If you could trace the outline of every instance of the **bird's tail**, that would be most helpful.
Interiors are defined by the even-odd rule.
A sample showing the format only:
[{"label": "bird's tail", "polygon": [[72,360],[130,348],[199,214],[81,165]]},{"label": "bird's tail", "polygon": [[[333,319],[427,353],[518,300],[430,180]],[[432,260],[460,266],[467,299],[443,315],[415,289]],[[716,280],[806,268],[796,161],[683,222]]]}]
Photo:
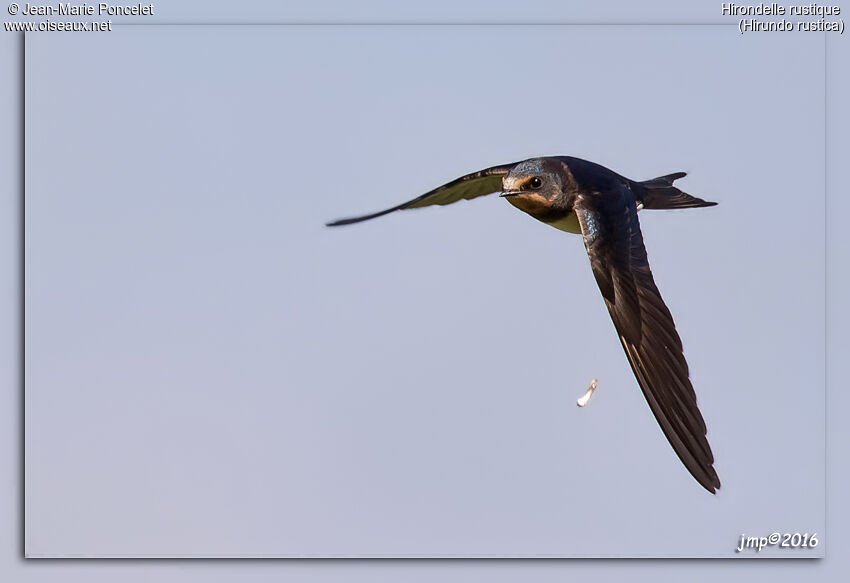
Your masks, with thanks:
[{"label": "bird's tail", "polygon": [[674,209],[695,208],[713,206],[717,204],[688,194],[673,186],[674,181],[685,176],[686,172],[679,172],[640,182],[632,182],[632,187],[637,199],[645,209]]}]

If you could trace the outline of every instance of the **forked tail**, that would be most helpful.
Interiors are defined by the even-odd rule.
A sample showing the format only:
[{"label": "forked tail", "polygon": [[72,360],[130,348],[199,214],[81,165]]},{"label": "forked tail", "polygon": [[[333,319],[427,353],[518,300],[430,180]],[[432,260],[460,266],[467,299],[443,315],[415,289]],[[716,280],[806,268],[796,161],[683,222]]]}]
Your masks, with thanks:
[{"label": "forked tail", "polygon": [[679,209],[715,206],[717,202],[710,202],[688,194],[673,186],[674,181],[685,176],[685,172],[679,172],[640,182],[632,182],[631,185],[638,201],[642,203],[644,209]]}]

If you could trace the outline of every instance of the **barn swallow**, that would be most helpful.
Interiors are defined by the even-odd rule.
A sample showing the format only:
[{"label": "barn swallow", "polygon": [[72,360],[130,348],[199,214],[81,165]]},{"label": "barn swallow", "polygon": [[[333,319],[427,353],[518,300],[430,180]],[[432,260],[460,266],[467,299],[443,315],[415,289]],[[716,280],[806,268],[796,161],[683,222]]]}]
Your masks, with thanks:
[{"label": "barn swallow", "polygon": [[672,317],[654,281],[648,261],[637,214],[640,209],[681,209],[713,206],[717,204],[690,195],[673,186],[674,181],[685,176],[684,171],[640,182],[626,178],[598,164],[572,157],[538,158],[487,168],[458,178],[407,202],[376,213],[333,221],[327,226],[337,226],[360,222],[400,210],[448,204],[497,192],[511,204],[540,221],[563,231],[582,235],[592,270],[634,375],[661,429],[685,467],[704,488],[713,493],[721,486],[713,465],[714,458],[706,436],[706,425],[699,410],[680,339]]}]

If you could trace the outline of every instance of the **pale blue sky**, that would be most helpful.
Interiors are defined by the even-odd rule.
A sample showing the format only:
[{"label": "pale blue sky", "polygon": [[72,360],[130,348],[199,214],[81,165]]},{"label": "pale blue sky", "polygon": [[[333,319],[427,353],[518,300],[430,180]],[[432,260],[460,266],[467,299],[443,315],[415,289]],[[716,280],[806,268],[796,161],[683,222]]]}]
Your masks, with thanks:
[{"label": "pale blue sky", "polygon": [[[548,28],[397,29],[127,29],[106,40],[30,37],[28,47],[30,95],[28,126],[28,302],[29,360],[28,435],[35,488],[28,493],[32,543],[77,554],[263,554],[440,554],[697,555],[724,556],[742,530],[822,528],[822,426],[823,278],[822,84],[822,43],[810,37],[728,37],[722,28]],[[335,233],[321,228],[322,220],[394,204],[458,174],[495,163],[551,152],[587,157],[637,179],[687,169],[686,190],[722,203],[715,209],[641,215],[656,279],[679,325],[724,487],[715,499],[693,483],[665,442],[628,371],[589,271],[580,240],[536,224],[496,199],[404,214]],[[507,70],[464,86],[464,74],[486,57]],[[610,91],[609,80],[635,88],[646,80],[673,86],[677,94]],[[525,318],[516,298],[550,301],[555,316]],[[572,405],[590,376],[601,377],[600,391],[584,411]],[[520,70],[549,92],[510,81]],[[624,487],[629,470],[646,473],[638,486]],[[790,203],[806,191],[804,222]],[[75,86],[59,105],[49,88]],[[567,321],[582,328],[583,340],[562,330]],[[567,102],[581,114],[552,117]],[[776,224],[795,227],[770,240]],[[340,168],[340,176],[327,176],[329,159]],[[35,159],[52,172],[33,172]],[[701,269],[682,272],[696,257]]]},{"label": "pale blue sky", "polygon": [[[100,38],[32,36],[28,48],[27,305],[27,548],[32,555],[446,556],[727,556],[739,535],[787,524],[811,533],[823,529],[823,437],[781,438],[791,428],[823,425],[823,181],[822,72],[809,66],[824,50],[818,37],[738,37],[725,27],[300,27],[134,27]],[[646,242],[660,288],[678,322],[724,487],[716,498],[702,491],[674,457],[637,389],[587,265],[582,240],[533,222],[496,197],[332,231],[322,226],[329,218],[385,207],[479,167],[551,152],[583,156],[637,178],[690,170],[682,186],[721,205],[689,212],[642,213]],[[581,411],[573,403],[593,376],[602,384],[591,406]]]}]

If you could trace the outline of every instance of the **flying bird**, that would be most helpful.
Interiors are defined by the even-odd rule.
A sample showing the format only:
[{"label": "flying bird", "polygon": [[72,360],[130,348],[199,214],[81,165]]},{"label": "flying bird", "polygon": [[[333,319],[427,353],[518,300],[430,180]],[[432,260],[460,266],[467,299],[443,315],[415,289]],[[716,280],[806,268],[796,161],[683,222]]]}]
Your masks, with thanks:
[{"label": "flying bird", "polygon": [[677,209],[707,207],[717,204],[690,195],[673,186],[674,181],[685,176],[683,171],[640,182],[631,180],[597,164],[576,158],[559,156],[538,158],[487,168],[458,178],[409,201],[375,213],[332,221],[327,226],[347,225],[379,217],[395,211],[448,204],[497,192],[511,204],[540,221],[563,231],[582,235],[593,273],[635,377],[661,429],[683,464],[703,487],[713,494],[721,485],[713,465],[714,458],[706,436],[706,425],[698,407],[682,345],[672,317],[654,281],[648,261],[638,218],[640,209]]}]

